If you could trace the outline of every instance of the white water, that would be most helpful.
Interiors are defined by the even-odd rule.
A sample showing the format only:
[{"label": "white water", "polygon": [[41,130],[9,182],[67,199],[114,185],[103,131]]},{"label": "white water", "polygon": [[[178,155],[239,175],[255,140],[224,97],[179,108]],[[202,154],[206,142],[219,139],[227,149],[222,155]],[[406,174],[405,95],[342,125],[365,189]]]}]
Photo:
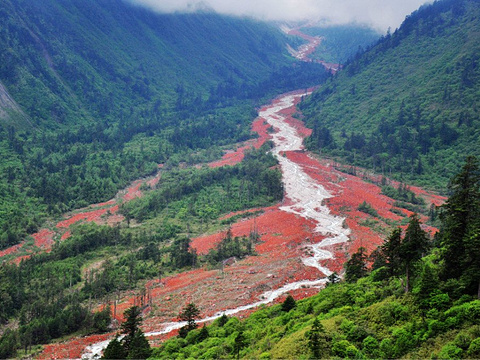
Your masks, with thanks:
[{"label": "white water", "polygon": [[[277,130],[272,139],[275,145],[273,153],[278,159],[282,169],[286,195],[291,201],[293,205],[280,207],[281,210],[292,213],[316,222],[315,232],[329,236],[319,243],[307,246],[313,251],[313,256],[302,259],[303,263],[307,266],[315,267],[326,276],[330,275],[333,271],[319,264],[321,260],[333,259],[333,253],[322,248],[347,241],[350,231],[342,226],[344,219],[330,214],[330,210],[322,204],[323,200],[332,196],[325,188],[318,184],[295,163],[283,156],[281,152],[299,150],[303,149],[302,138],[295,129],[285,122],[285,118],[279,112],[293,105],[296,98],[302,95],[286,95],[279,100],[275,106],[270,106],[258,114]],[[326,282],[326,277],[315,280],[305,280],[287,284],[280,288],[263,293],[257,302],[224,311],[203,319],[199,323],[212,321],[224,314],[231,315],[269,303],[288,292],[305,287],[322,287]],[[86,347],[81,359],[92,359],[99,358],[109,341],[103,341]],[[176,322],[174,323],[165,323],[161,330],[144,334],[148,336],[156,336],[168,333],[184,326],[186,322]]]}]

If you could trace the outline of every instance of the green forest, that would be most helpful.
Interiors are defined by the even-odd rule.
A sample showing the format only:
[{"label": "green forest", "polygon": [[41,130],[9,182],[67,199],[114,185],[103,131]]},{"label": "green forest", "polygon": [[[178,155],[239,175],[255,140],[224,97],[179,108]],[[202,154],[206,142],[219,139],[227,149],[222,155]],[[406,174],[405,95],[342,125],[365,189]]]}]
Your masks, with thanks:
[{"label": "green forest", "polygon": [[70,238],[56,244],[51,252],[37,254],[17,265],[4,262],[0,265],[0,324],[4,325],[16,318],[20,323],[17,330],[7,330],[0,337],[0,358],[8,358],[17,355],[35,353],[37,346],[73,333],[86,334],[107,332],[111,319],[110,309],[93,314],[92,305],[101,302],[108,302],[109,297],[118,292],[142,287],[145,280],[160,277],[205,265],[214,268],[224,260],[234,256],[240,258],[254,254],[255,245],[258,241],[258,235],[252,232],[249,237],[233,237],[228,228],[222,241],[205,256],[198,256],[190,246],[190,238],[211,231],[226,228],[220,219],[225,214],[235,211],[271,205],[283,199],[283,189],[280,170],[273,168],[277,163],[273,156],[265,151],[269,148],[267,144],[259,150],[253,150],[246,154],[243,162],[233,167],[174,170],[164,175],[164,180],[144,197],[126,204],[122,209],[129,219],[144,222],[142,227],[114,227],[91,224],[78,225]]},{"label": "green forest", "polygon": [[310,149],[341,160],[351,165],[366,167],[384,175],[444,191],[448,181],[461,165],[466,155],[479,155],[479,111],[477,102],[480,95],[480,72],[478,64],[480,53],[479,20],[480,9],[476,1],[462,0],[444,0],[421,8],[408,16],[400,28],[384,36],[376,43],[359,52],[346,63],[344,69],[331,79],[301,105],[306,122],[314,131],[307,143]]},{"label": "green forest", "polygon": [[221,16],[213,13],[198,13],[178,15],[159,14],[119,1],[102,0],[93,2],[84,0],[66,2],[54,0],[39,1],[5,0],[0,5],[0,77],[2,97],[10,96],[15,103],[0,113],[0,202],[0,249],[16,244],[35,231],[45,219],[93,203],[109,200],[132,180],[155,172],[159,163],[173,164],[191,159],[193,154],[199,154],[197,161],[208,161],[221,155],[220,146],[250,139],[250,122],[256,115],[255,107],[267,97],[289,90],[314,85],[329,77],[322,66],[313,64],[295,64],[285,49],[286,41],[299,42],[284,36],[272,26],[252,20]]}]

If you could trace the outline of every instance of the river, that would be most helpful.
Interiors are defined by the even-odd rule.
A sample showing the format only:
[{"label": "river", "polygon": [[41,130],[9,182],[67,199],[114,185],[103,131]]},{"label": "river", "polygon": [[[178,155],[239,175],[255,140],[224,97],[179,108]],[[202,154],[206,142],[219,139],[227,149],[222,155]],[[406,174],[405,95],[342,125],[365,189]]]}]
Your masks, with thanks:
[{"label": "river", "polygon": [[[298,151],[303,149],[303,138],[292,125],[288,123],[282,112],[294,105],[296,100],[308,94],[298,92],[282,95],[259,112],[259,116],[269,123],[275,130],[272,139],[274,146],[272,152],[279,162],[282,172],[286,198],[288,205],[279,207],[283,211],[295,214],[315,223],[315,232],[326,237],[321,242],[309,246],[313,255],[302,259],[304,265],[314,267],[326,275],[330,275],[332,271],[326,267],[321,265],[321,260],[332,259],[334,255],[324,248],[335,244],[347,242],[350,230],[343,227],[344,218],[332,215],[328,207],[324,205],[324,200],[332,196],[327,190],[308,175],[300,165],[288,159],[283,153],[290,151]],[[323,287],[327,280],[324,276],[315,280],[302,280],[290,283],[276,289],[263,293],[256,302],[223,311],[212,316],[201,319],[199,323],[211,321],[223,315],[233,315],[271,302],[288,292],[305,287]],[[88,346],[82,355],[82,359],[94,359],[100,357],[103,350],[108,344],[108,340]],[[176,322],[174,323],[165,323],[156,331],[146,333],[147,338],[168,333],[184,326],[185,322]]]}]

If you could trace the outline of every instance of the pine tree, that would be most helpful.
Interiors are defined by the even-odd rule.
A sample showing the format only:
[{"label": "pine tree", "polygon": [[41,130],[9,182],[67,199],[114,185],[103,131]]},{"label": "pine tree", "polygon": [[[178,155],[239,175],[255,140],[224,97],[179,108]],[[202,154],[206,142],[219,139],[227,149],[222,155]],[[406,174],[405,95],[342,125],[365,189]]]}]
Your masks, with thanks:
[{"label": "pine tree", "polygon": [[315,318],[311,330],[306,333],[306,337],[308,341],[308,345],[311,350],[313,355],[313,359],[319,359],[322,357],[322,353],[328,346],[328,345],[323,326],[317,318]]},{"label": "pine tree", "polygon": [[345,280],[348,282],[355,282],[359,279],[367,275],[367,268],[366,264],[367,258],[365,251],[365,248],[361,247],[351,257],[346,263]]},{"label": "pine tree", "polygon": [[412,214],[410,218],[409,224],[406,230],[406,233],[400,247],[400,254],[405,271],[406,277],[406,284],[405,291],[409,293],[410,287],[410,281],[413,264],[424,256],[429,247],[429,240],[425,231],[421,229],[419,218],[417,214]]},{"label": "pine tree", "polygon": [[290,295],[289,294],[282,304],[282,311],[287,312],[288,312],[294,308],[295,308],[296,304],[296,302],[294,298]]},{"label": "pine tree", "polygon": [[147,359],[151,354],[151,348],[143,332],[139,327],[142,321],[139,307],[133,306],[125,311],[124,314],[125,322],[121,324],[122,333],[126,335],[119,342],[118,335],[110,342],[104,352],[103,359]]},{"label": "pine tree", "polygon": [[133,338],[130,344],[130,351],[128,352],[127,359],[146,359],[150,357],[152,351],[148,342],[142,330],[138,329],[135,333]]},{"label": "pine tree", "polygon": [[477,158],[469,156],[461,170],[451,181],[449,185],[450,196],[446,203],[442,206],[441,218],[442,222],[442,226],[439,237],[441,246],[443,251],[442,257],[444,261],[443,278],[460,278],[464,269],[465,265],[463,261],[466,255],[465,245],[470,241],[463,242],[468,232],[472,233],[472,226],[479,215],[480,209],[480,170]]},{"label": "pine tree", "polygon": [[199,342],[203,341],[209,337],[209,333],[208,328],[207,329],[205,322],[204,324],[200,331],[196,340]]},{"label": "pine tree", "polygon": [[187,322],[187,325],[186,325],[180,329],[180,334],[179,332],[180,337],[186,337],[187,334],[192,330],[196,329],[198,325],[196,323],[195,319],[199,317],[200,312],[196,305],[192,303],[190,303],[185,307],[179,315],[180,320]]},{"label": "pine tree", "polygon": [[464,237],[463,241],[465,249],[465,255],[462,261],[462,265],[463,271],[460,279],[468,292],[473,294],[476,291],[477,298],[480,299],[480,225],[477,220],[476,224],[472,224],[468,232]]},{"label": "pine tree", "polygon": [[243,347],[245,347],[246,344],[245,339],[243,332],[244,331],[240,331],[236,336],[234,340],[234,343],[233,348],[237,358],[238,360],[240,357],[240,352]]},{"label": "pine tree", "polygon": [[130,352],[131,345],[136,333],[139,329],[142,322],[140,310],[139,306],[134,306],[124,311],[125,322],[123,322],[121,326],[122,332],[126,335],[122,340],[124,348],[128,354],[129,350]]},{"label": "pine tree", "polygon": [[103,353],[103,355],[101,359],[124,359],[127,357],[127,353],[119,340],[119,335],[117,334],[113,340],[111,340],[105,349]]},{"label": "pine tree", "polygon": [[386,260],[386,266],[388,270],[390,276],[394,276],[399,274],[401,270],[400,248],[402,239],[401,238],[401,234],[402,230],[400,228],[396,228],[390,235],[382,246],[381,248]]}]

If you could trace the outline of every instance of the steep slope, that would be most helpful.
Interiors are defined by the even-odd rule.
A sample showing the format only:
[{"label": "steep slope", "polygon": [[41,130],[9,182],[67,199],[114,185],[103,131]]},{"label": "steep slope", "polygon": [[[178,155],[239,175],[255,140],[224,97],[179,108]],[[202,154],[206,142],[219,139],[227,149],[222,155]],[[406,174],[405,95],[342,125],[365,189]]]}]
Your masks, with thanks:
[{"label": "steep slope", "polygon": [[251,85],[267,78],[275,68],[289,64],[285,51],[285,39],[274,29],[254,21],[223,17],[208,13],[178,15],[159,15],[144,9],[131,6],[121,1],[102,0],[93,2],[81,0],[69,2],[50,0],[40,2],[9,0],[1,3],[2,33],[0,42],[2,57],[0,77],[15,99],[36,123],[55,121],[73,123],[81,117],[90,118],[115,114],[139,102],[152,105],[159,101],[171,101],[177,87],[185,86],[185,90],[196,92],[201,98],[205,98],[211,88],[228,81],[236,85]]},{"label": "steep slope", "polygon": [[286,39],[278,29],[252,20],[224,17],[211,13],[199,13],[163,15],[116,0],[33,1],[25,0],[5,0],[0,5],[0,78],[3,101],[0,105],[0,150],[5,160],[0,165],[0,198],[4,205],[0,215],[0,249],[17,243],[29,233],[34,232],[44,216],[59,214],[67,210],[110,199],[133,179],[156,172],[158,163],[186,161],[192,153],[209,160],[219,154],[219,150],[205,149],[250,138],[249,123],[254,116],[255,101],[268,94],[314,84],[328,75],[321,67],[305,64],[295,66],[285,47]]},{"label": "steep slope", "polygon": [[445,0],[423,7],[407,18],[401,27],[392,34],[388,34],[372,47],[354,58],[343,71],[314,94],[301,106],[308,124],[315,128],[308,147],[340,157],[353,165],[362,165],[399,177],[442,188],[467,154],[479,154],[478,139],[480,128],[478,101],[480,93],[480,70],[478,63],[480,56],[480,7],[477,1],[463,0],[459,1]]}]

